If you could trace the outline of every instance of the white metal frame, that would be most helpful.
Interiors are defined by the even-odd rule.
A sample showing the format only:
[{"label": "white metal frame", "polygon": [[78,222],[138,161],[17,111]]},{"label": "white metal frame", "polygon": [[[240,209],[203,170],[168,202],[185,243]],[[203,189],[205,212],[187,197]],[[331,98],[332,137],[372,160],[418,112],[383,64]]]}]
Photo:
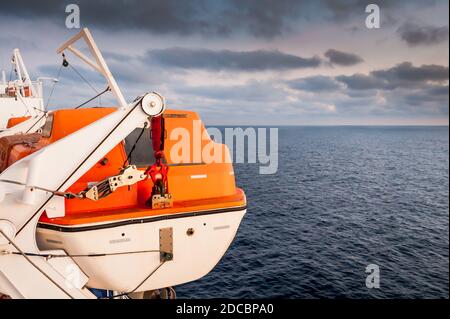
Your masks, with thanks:
[{"label": "white metal frame", "polygon": [[[11,131],[10,133],[6,132],[5,126],[9,118],[29,115],[32,117],[40,115],[44,112],[44,108],[42,92],[42,80],[32,81],[26,67],[19,49],[15,48],[13,51],[11,62],[16,74],[17,78],[11,81],[7,81],[5,72],[3,71],[1,76],[2,78],[0,85],[1,94],[0,101],[0,127],[1,137],[5,134],[9,135],[17,133],[17,129]],[[11,88],[15,90],[15,96],[9,96],[5,91]],[[25,88],[29,89],[29,95],[25,93]]]},{"label": "white metal frame", "polygon": [[17,48],[13,50],[13,59],[12,63],[14,64],[17,74],[18,78],[17,82],[18,81],[20,88],[21,95],[24,96],[24,86],[28,86],[31,88],[31,92],[34,94],[38,93],[37,92],[34,87],[31,80],[27,69],[24,63],[20,52],[18,48]]},{"label": "white metal frame", "polygon": [[[76,35],[63,44],[57,51],[58,55],[68,50],[99,73],[104,76],[112,92],[118,103],[119,107],[124,108],[128,106],[125,99],[117,83],[104,59],[102,54],[88,29],[84,28]],[[11,128],[0,130],[0,137],[23,133],[34,133],[38,131],[45,122],[46,117],[36,113],[36,110],[28,108],[27,112],[33,116],[31,118]],[[42,98],[42,89],[38,90],[33,86],[19,50],[15,49],[13,53],[13,62],[17,72],[21,96],[17,97],[22,99],[24,85],[28,86]],[[84,40],[95,60],[93,61],[74,46],[80,39]],[[38,78],[41,80],[45,78]]]},{"label": "white metal frame", "polygon": [[[85,35],[97,58],[99,68],[104,71],[106,77],[121,106],[118,110],[16,162],[0,174],[0,292],[15,298],[90,298],[94,297],[84,286],[88,280],[76,263],[70,258],[47,259],[38,255],[46,252],[39,251],[36,242],[36,227],[41,214],[45,209],[51,217],[64,216],[64,199],[51,193],[39,190],[43,188],[56,191],[65,191],[107,153],[137,127],[142,127],[151,117],[160,115],[165,109],[164,99],[156,93],[149,93],[137,99],[133,103],[126,105],[122,95],[87,29],[67,42],[58,52],[69,46],[81,37]],[[74,272],[78,274],[78,285],[73,285],[69,278]],[[17,253],[22,251],[36,255],[26,257]],[[63,250],[56,254],[66,254]]]},{"label": "white metal frame", "polygon": [[[75,36],[69,40],[58,49],[57,52],[59,54],[63,53],[66,49],[71,52],[83,61],[105,77],[112,92],[118,102],[120,107],[125,108],[127,104],[119,87],[108,67],[89,30],[86,28],[84,28]],[[95,62],[81,52],[73,46],[75,42],[83,38],[95,60]]]},{"label": "white metal frame", "polygon": [[[4,231],[22,250],[29,253],[40,254],[49,252],[40,252],[36,244],[36,229],[39,218],[44,210],[50,212],[54,211],[64,215],[64,205],[63,198],[57,197],[50,193],[37,190],[36,186],[57,191],[65,191],[107,153],[137,127],[142,127],[148,120],[149,114],[144,112],[140,99],[125,108],[119,109],[111,114],[17,162],[0,174],[0,214],[0,230]],[[47,260],[43,257],[30,257],[40,270],[33,266],[21,255],[8,254],[0,255],[0,292],[10,295],[16,298],[65,298],[69,296],[75,298],[81,298],[89,296],[83,289],[71,287],[62,290],[49,280],[44,279],[41,271],[64,288],[68,279],[66,269],[70,266],[81,274],[81,269],[69,258],[59,258],[62,262],[57,265],[52,264],[52,260]],[[9,252],[18,250],[4,239],[0,241],[0,251],[4,250]],[[164,109],[160,108],[151,115],[159,115]],[[19,185],[1,181],[16,181]]]}]

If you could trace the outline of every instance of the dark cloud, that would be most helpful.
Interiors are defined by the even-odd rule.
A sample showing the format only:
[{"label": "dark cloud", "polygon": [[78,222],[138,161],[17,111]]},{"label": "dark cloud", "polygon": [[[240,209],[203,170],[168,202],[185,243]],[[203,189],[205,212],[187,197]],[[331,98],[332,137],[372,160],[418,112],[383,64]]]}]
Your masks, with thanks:
[{"label": "dark cloud", "polygon": [[165,66],[187,69],[202,69],[214,71],[223,70],[258,71],[273,70],[282,70],[315,67],[318,67],[321,63],[321,59],[318,57],[305,58],[298,56],[284,53],[276,50],[270,51],[265,50],[247,51],[237,51],[223,50],[217,51],[206,49],[196,49],[176,48],[161,49],[148,51],[144,59],[150,62],[156,62]]},{"label": "dark cloud", "polygon": [[343,76],[337,76],[335,79],[346,84],[349,89],[358,90],[382,89],[387,87],[387,82],[381,79],[375,77],[371,75],[357,74],[349,76],[341,75]]},{"label": "dark cloud", "polygon": [[393,67],[385,70],[377,70],[370,73],[375,77],[386,81],[389,83],[389,87],[393,88],[398,87],[408,87],[416,85],[418,83],[424,83],[429,81],[434,82],[443,82],[448,80],[449,76],[449,68],[444,66],[436,65],[423,65],[419,67],[415,67],[409,62],[404,62]]},{"label": "dark cloud", "polygon": [[444,85],[442,86],[437,86],[429,88],[428,93],[433,96],[447,96],[447,100],[448,99],[449,93],[449,87],[448,85]]},{"label": "dark cloud", "polygon": [[355,54],[351,53],[344,52],[332,49],[327,50],[324,55],[328,58],[330,63],[333,64],[344,66],[350,66],[363,62],[363,59],[359,56]]},{"label": "dark cloud", "polygon": [[448,41],[449,34],[449,30],[448,26],[437,27],[431,26],[421,26],[417,24],[410,23],[406,23],[399,28],[398,32],[403,40],[410,46],[429,45],[436,44],[440,43],[446,40]]},{"label": "dark cloud", "polygon": [[[308,1],[288,0],[279,1],[273,0],[246,1],[224,0],[215,1],[199,0],[180,1],[176,0],[123,0],[119,1],[101,0],[92,1],[88,0],[79,0],[73,3],[79,4],[83,25],[88,26],[93,24],[98,27],[106,27],[112,30],[138,29],[160,34],[171,34],[184,35],[199,34],[207,36],[227,36],[233,33],[246,33],[257,37],[270,38],[289,30],[291,22],[302,17],[301,8],[309,5]],[[66,15],[65,8],[71,1],[58,2],[54,1],[14,1],[9,4],[7,10],[2,10],[1,15],[5,16],[36,17],[42,17],[64,23]]]},{"label": "dark cloud", "polygon": [[[330,112],[325,105],[336,105],[337,116],[364,116],[375,113],[381,116],[400,115],[409,116],[423,114],[439,117],[448,115],[448,85],[441,70],[442,66],[426,66],[415,67],[409,63],[403,63],[391,68],[371,72],[369,75],[357,74],[349,76],[313,76],[287,81],[251,81],[237,85],[215,84],[199,86],[191,86],[189,82],[177,79],[180,70],[170,69],[162,81],[159,71],[156,79],[168,84],[171,93],[166,96],[172,106],[195,107],[203,108],[207,114],[215,113],[211,108],[219,105],[222,109],[234,107],[236,112],[251,113],[250,109],[256,108],[266,115],[283,105],[283,110],[305,114],[321,116]],[[84,83],[76,73],[67,68],[61,74],[61,81],[57,86],[50,105],[72,107],[94,96],[95,92]],[[137,94],[144,92],[149,83],[145,78],[135,79],[132,74],[126,71],[130,64],[129,58],[112,62],[111,69],[119,83],[124,83],[123,92],[131,101]],[[104,80],[93,71],[77,65],[77,70],[100,91],[106,86]],[[59,65],[39,67],[40,75],[54,76],[59,67]],[[108,96],[103,96],[102,101],[96,100],[88,105],[114,105],[114,99],[107,100]],[[292,89],[317,93],[299,97],[295,91],[287,90],[287,86]],[[152,67],[141,63],[142,74],[151,74]],[[163,87],[159,88],[152,84],[152,88],[165,94]],[[411,72],[411,81],[403,80]],[[262,101],[265,108],[259,109]],[[131,62],[138,63],[139,57]],[[223,111],[216,111],[223,116]]]},{"label": "dark cloud", "polygon": [[423,65],[419,67],[415,67],[409,62],[404,62],[388,69],[372,71],[369,75],[357,74],[349,76],[338,76],[336,79],[346,84],[350,89],[359,90],[382,89],[394,89],[399,87],[410,88],[415,88],[426,85],[429,82],[434,82],[441,83],[449,80],[449,71],[448,67],[436,65]]},{"label": "dark cloud", "polygon": [[71,3],[77,4],[80,8],[81,21],[85,27],[91,24],[110,28],[114,30],[121,29],[140,29],[152,31],[156,33],[170,33],[174,32],[182,34],[194,32],[202,32],[202,30],[211,27],[200,16],[204,8],[204,0],[181,1],[171,0],[160,1],[156,0],[123,0],[115,1],[103,0],[91,1],[87,0],[69,1],[45,1],[14,1],[9,5],[7,10],[2,10],[1,15],[7,16],[44,18],[51,19],[60,23],[64,23],[67,15],[65,11],[66,6]]},{"label": "dark cloud", "polygon": [[[360,12],[364,12],[365,7],[370,3],[364,0],[345,0],[341,1],[329,0],[324,0],[325,5],[329,10],[328,14],[329,14],[331,18],[337,21],[345,21],[349,16],[362,13]],[[389,7],[393,4],[393,1],[380,1],[375,2],[380,6]]]},{"label": "dark cloud", "polygon": [[357,17],[365,18],[365,9],[368,4],[373,3],[377,4],[382,9],[382,19],[383,23],[388,22],[387,19],[392,19],[391,15],[398,12],[402,14],[405,7],[419,8],[432,6],[439,2],[444,3],[448,0],[430,0],[426,1],[416,0],[405,1],[391,0],[379,0],[375,1],[359,0],[322,0],[323,8],[325,10],[324,14],[330,19],[337,22],[347,22],[350,18]]},{"label": "dark cloud", "polygon": [[293,22],[306,18],[304,14],[311,7],[311,3],[307,1],[301,0],[250,0],[243,1],[239,0],[221,1],[226,8],[217,21],[227,26],[229,33],[242,30],[257,37],[270,38],[280,35],[288,31],[292,30]]},{"label": "dark cloud", "polygon": [[331,77],[323,76],[313,76],[287,81],[288,86],[293,89],[306,91],[317,92],[329,91],[328,92],[336,91],[342,88],[342,85],[337,81]]},{"label": "dark cloud", "polygon": [[448,115],[449,95],[449,89],[448,85],[442,86],[438,86],[430,87],[426,89],[417,90],[408,92],[405,92],[403,99],[408,105],[416,106],[429,107],[433,108]]},{"label": "dark cloud", "polygon": [[[81,14],[81,21],[84,26],[93,26],[107,28],[111,31],[118,30],[141,30],[151,32],[156,34],[197,35],[222,37],[234,34],[245,34],[257,37],[270,39],[288,32],[298,29],[301,23],[323,22],[330,23],[347,22],[350,18],[360,20],[365,14],[364,9],[368,3],[363,0],[269,0],[218,0],[214,1],[204,0],[191,0],[187,1],[171,0],[95,0],[59,1],[42,0],[38,1],[10,1],[7,6],[3,6],[0,15],[25,18],[41,18],[54,21],[63,26],[66,17],[65,6],[73,2],[80,6]],[[377,4],[391,12],[395,9],[399,11],[405,6],[404,2],[392,0],[378,0]],[[425,6],[424,1],[409,1],[408,5]]]}]

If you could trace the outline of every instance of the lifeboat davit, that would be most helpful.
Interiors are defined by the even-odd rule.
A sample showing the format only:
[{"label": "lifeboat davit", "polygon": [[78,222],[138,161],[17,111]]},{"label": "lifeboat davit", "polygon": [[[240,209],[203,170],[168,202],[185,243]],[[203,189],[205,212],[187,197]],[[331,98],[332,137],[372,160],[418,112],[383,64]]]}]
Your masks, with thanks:
[{"label": "lifeboat davit", "polygon": [[[12,65],[11,67],[14,72],[16,78],[6,81],[6,75],[4,71],[1,72],[0,87],[0,136],[5,136],[2,132],[7,126],[8,120],[15,117],[24,116],[32,117],[42,115],[45,110],[43,100],[43,78],[39,78],[35,81],[32,81],[30,77],[19,49],[13,49],[13,54],[11,60]],[[11,133],[15,134],[16,132]]]},{"label": "lifeboat davit", "polygon": [[[214,147],[222,150],[225,157],[229,158],[228,148],[211,140],[204,126],[200,125],[202,140],[195,141],[194,127],[200,120],[196,112],[177,110],[165,110],[162,116],[152,119],[151,128],[134,130],[125,140],[118,144],[67,190],[66,194],[81,194],[94,184],[106,180],[111,182],[111,176],[126,177],[124,166],[142,172],[140,182],[116,189],[102,198],[100,185],[95,200],[74,196],[66,196],[64,200],[65,216],[52,218],[53,214],[42,213],[37,228],[37,244],[40,250],[64,250],[76,263],[88,278],[87,287],[126,292],[144,291],[177,285],[198,279],[210,272],[223,256],[234,238],[246,210],[246,198],[244,192],[236,187],[233,168],[230,160],[208,163],[201,161],[180,162],[171,150],[180,141],[171,139],[177,129],[190,133],[188,142],[191,153],[196,142],[203,146],[214,143]],[[49,113],[41,132],[0,138],[0,172],[21,159],[55,142],[113,112],[117,108],[88,108],[53,111]],[[151,171],[158,162],[156,173]],[[72,145],[75,149],[83,145]]]}]

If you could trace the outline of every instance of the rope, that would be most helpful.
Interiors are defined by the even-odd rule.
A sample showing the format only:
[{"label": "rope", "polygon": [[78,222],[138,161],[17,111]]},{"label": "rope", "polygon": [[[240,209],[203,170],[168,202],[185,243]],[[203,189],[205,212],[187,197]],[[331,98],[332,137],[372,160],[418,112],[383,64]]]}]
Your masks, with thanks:
[{"label": "rope", "polygon": [[[62,183],[58,188],[58,191],[82,166],[101,146],[113,133],[134,111],[141,103],[136,102],[134,106],[113,128],[99,143],[81,162],[75,169]],[[28,224],[45,206],[48,202],[52,199],[53,195],[46,200],[44,202],[27,220],[23,225],[17,232],[18,235]]]},{"label": "rope", "polygon": [[75,67],[70,64],[67,65],[83,80],[93,89],[95,93],[98,93],[98,90],[78,71],[77,71]]},{"label": "rope", "polygon": [[163,260],[156,268],[152,270],[148,276],[142,281],[132,290],[128,292],[113,296],[109,297],[109,299],[112,299],[121,297],[125,296],[129,298],[129,294],[133,293],[138,289],[161,267],[166,261],[167,260]]},{"label": "rope", "polygon": [[[27,110],[26,114],[32,114],[29,111],[29,109],[30,107],[26,104],[22,97],[20,93],[16,95],[20,100],[24,106],[25,106]],[[43,113],[47,113],[46,112],[33,106],[31,108],[36,110],[37,111],[39,111]]]},{"label": "rope", "polygon": [[[99,93],[97,89],[78,71],[72,64],[70,64],[64,56],[66,63],[81,79],[87,83],[87,85],[91,87],[97,95],[97,96],[92,99],[87,102],[89,102],[94,99],[101,96],[101,95],[107,91],[102,92],[102,94],[98,94]],[[100,97],[99,102],[100,107],[102,105],[102,101]]]},{"label": "rope", "polygon": [[[68,258],[66,257],[72,258],[93,257],[98,257],[115,256],[120,255],[137,254],[163,252],[160,250],[143,250],[141,251],[132,251],[124,252],[106,253],[102,253],[80,254],[68,254],[64,255],[46,254],[28,253],[24,252],[23,254],[27,256],[39,257],[43,257],[47,259],[58,258]],[[19,254],[21,253],[13,252],[7,252],[6,253],[15,254]]]},{"label": "rope", "polygon": [[70,295],[67,291],[56,282],[41,269],[18,247],[14,242],[12,239],[10,239],[0,228],[0,233],[6,238],[8,242],[12,244],[12,245],[19,253],[21,255],[36,269],[51,282],[62,291],[69,297],[74,300],[74,297]]},{"label": "rope", "polygon": [[45,109],[47,110],[48,108],[49,103],[54,91],[54,89],[57,83],[59,83],[59,80],[63,65],[64,64],[61,64],[58,71],[56,78],[58,81],[53,83],[52,88],[50,92],[49,97],[48,97]]},{"label": "rope", "polygon": [[69,192],[63,192],[55,191],[41,187],[37,186],[28,186],[27,184],[17,181],[10,180],[0,179],[0,182],[8,183],[23,186],[27,186],[31,188],[31,189],[35,189],[43,191],[48,192],[56,196],[60,196],[64,197],[68,199],[72,199],[80,196],[77,196],[79,195]]},{"label": "rope", "polygon": [[[26,112],[25,112],[24,116],[27,116],[29,114],[31,117],[31,114],[29,110],[29,107],[22,98],[20,92],[18,92],[17,94],[16,92],[16,97],[20,100],[25,107],[26,108]],[[37,108],[33,107],[31,108],[35,108],[35,109]]]},{"label": "rope", "polygon": [[147,127],[147,122],[145,122],[143,127],[139,135],[135,141],[133,145],[128,154],[127,158],[124,162],[122,166],[125,167],[125,164],[130,162],[131,160],[132,153],[133,153],[137,144],[145,131],[145,130]]},{"label": "rope", "polygon": [[62,56],[63,58],[63,62],[61,66],[68,67],[70,67],[83,81],[87,83],[87,84],[97,95],[83,103],[74,108],[77,109],[83,106],[96,99],[96,98],[100,98],[99,100],[99,104],[101,107],[102,103],[102,99],[100,97],[105,93],[111,90],[108,86],[104,91],[99,93],[97,89],[68,61],[67,60],[66,56],[63,52]]},{"label": "rope", "polygon": [[[149,250],[128,252],[108,253],[86,254],[87,255],[79,254],[58,255],[48,254],[43,254],[29,253],[23,252],[0,228],[0,233],[6,238],[9,243],[11,243],[18,252],[5,252],[9,253],[23,256],[25,259],[50,281],[72,299],[75,299],[65,290],[41,269],[29,258],[29,256],[38,257],[44,257],[48,259],[53,258],[64,258],[87,257],[100,257],[116,255],[131,254],[141,253],[158,252],[163,252],[160,250]],[[109,297],[109,299],[119,298],[124,296],[129,297],[128,295],[135,292],[139,288],[167,261],[163,260],[160,264],[147,275],[134,289],[126,293],[121,294]]]},{"label": "rope", "polygon": [[81,104],[74,108],[75,109],[77,109],[87,104],[98,97],[99,97],[110,90],[109,85],[105,90],[99,93],[95,96],[91,98],[85,102]]},{"label": "rope", "polygon": [[9,77],[9,83],[12,79],[12,77],[13,67],[12,62],[11,65]]},{"label": "rope", "polygon": [[39,118],[25,133],[29,133],[34,127],[37,124],[47,115],[47,111],[44,111],[43,115],[40,117]]}]

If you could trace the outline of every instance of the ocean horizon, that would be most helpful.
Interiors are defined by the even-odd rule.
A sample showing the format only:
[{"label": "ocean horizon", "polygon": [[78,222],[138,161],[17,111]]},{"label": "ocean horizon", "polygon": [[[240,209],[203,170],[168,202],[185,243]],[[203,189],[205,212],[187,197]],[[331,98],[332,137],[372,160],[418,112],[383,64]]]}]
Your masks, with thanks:
[{"label": "ocean horizon", "polygon": [[[323,126],[319,127],[279,126],[279,169],[274,175],[259,175],[258,164],[234,164],[237,185],[247,191],[248,211],[229,250],[213,271],[198,281],[175,287],[180,298],[449,298],[449,203],[448,199],[449,155],[448,126]],[[380,288],[368,289],[365,284],[368,264],[377,264],[380,269]]]}]

